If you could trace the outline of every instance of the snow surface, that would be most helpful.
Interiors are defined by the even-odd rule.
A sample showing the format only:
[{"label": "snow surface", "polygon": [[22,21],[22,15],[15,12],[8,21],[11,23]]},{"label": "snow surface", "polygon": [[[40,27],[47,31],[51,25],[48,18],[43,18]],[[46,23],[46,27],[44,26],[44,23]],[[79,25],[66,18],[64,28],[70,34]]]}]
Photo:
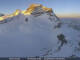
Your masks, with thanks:
[{"label": "snow surface", "polygon": [[[73,55],[78,56],[80,57],[80,46],[78,44],[80,41],[80,30],[73,29],[72,27],[69,27],[70,23],[66,23],[68,24],[64,23],[65,22],[67,22],[65,19],[64,22],[62,21],[64,20],[59,21],[55,15],[54,13],[53,16],[51,16],[46,13],[43,13],[45,14],[41,14],[40,16],[28,15],[26,15],[20,14],[11,18],[6,19],[5,21],[6,21],[5,23],[1,22],[0,27],[0,57],[19,57],[34,56],[40,56],[55,57],[69,57]],[[57,37],[60,34],[64,34],[66,41],[67,39],[67,44],[64,44],[62,47],[61,45],[61,49],[57,49],[60,47],[61,43],[61,41],[59,41]],[[56,27],[56,28],[54,27],[58,25],[58,23],[62,23],[61,27]],[[48,19],[50,18],[53,20]],[[70,21],[72,22],[71,19]],[[26,20],[27,18],[27,22]]]}]

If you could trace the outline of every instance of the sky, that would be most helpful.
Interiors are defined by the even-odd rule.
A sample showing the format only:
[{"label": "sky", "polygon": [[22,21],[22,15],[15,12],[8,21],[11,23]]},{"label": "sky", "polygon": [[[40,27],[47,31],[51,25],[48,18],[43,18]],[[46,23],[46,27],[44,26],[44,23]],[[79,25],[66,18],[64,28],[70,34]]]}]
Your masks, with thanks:
[{"label": "sky", "polygon": [[0,0],[0,13],[11,14],[12,13],[17,9],[19,9],[24,10],[28,8],[30,4],[35,3],[41,4],[49,8],[52,8],[56,15],[58,15],[60,17],[80,17],[80,0]]}]

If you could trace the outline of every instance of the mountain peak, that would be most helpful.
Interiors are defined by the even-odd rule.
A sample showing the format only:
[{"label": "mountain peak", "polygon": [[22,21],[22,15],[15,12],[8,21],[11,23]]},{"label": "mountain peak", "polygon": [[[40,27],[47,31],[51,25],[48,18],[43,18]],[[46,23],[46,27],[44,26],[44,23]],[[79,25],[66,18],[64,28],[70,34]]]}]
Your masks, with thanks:
[{"label": "mountain peak", "polygon": [[[40,11],[40,9],[45,12],[52,12],[52,8],[48,8],[40,4],[31,4],[28,9],[22,12],[24,15],[29,15],[33,13],[34,11],[38,12]],[[36,10],[37,10],[38,11],[36,11]]]},{"label": "mountain peak", "polygon": [[2,21],[7,18],[9,18],[15,16],[17,16],[20,12],[21,14],[21,10],[17,9],[14,13],[7,15],[0,17],[0,21]]},{"label": "mountain peak", "polygon": [[31,15],[35,10],[36,14],[38,12],[53,12],[52,9],[53,8],[48,8],[40,4],[31,4],[27,10],[22,11],[18,9],[13,13],[5,16],[0,17],[0,21],[2,21],[6,19],[7,18],[8,18],[19,15],[19,13],[23,14],[24,15]]},{"label": "mountain peak", "polygon": [[41,7],[43,6],[40,4],[32,4],[31,3],[30,8]]},{"label": "mountain peak", "polygon": [[19,9],[18,9],[12,14],[15,16],[19,14],[20,12],[21,14],[21,10]]}]

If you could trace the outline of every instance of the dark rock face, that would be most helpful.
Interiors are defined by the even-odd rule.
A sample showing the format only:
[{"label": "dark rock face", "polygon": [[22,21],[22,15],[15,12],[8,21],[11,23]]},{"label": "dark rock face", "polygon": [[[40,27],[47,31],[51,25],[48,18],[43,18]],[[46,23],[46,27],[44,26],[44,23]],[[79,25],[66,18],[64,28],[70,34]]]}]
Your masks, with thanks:
[{"label": "dark rock face", "polygon": [[0,21],[0,25],[1,24],[7,23],[7,20],[3,20],[5,21]]},{"label": "dark rock face", "polygon": [[25,21],[28,22],[28,18],[26,18]]},{"label": "dark rock face", "polygon": [[80,47],[80,42],[78,44]]},{"label": "dark rock face", "polygon": [[61,21],[60,24],[59,22],[57,26],[54,27],[56,28],[60,28],[62,24]]},{"label": "dark rock face", "polygon": [[4,16],[4,14],[0,14],[0,18],[2,16]]}]

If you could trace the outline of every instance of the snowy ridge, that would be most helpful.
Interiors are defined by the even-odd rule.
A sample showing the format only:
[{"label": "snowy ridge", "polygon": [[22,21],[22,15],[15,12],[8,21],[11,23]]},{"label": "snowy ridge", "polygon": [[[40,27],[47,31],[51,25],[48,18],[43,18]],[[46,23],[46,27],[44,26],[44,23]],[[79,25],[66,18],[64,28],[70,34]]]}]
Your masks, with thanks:
[{"label": "snowy ridge", "polygon": [[23,57],[30,56],[39,56],[56,57],[66,57],[75,56],[80,57],[80,44],[79,46],[80,42],[80,37],[77,37],[80,35],[79,31],[78,31],[74,29],[69,27],[68,24],[63,23],[55,14],[55,13],[51,11],[52,12],[47,11],[47,12],[42,10],[42,7],[39,7],[43,5],[38,5],[37,8],[32,11],[30,15],[25,15],[21,13],[18,14],[18,15],[5,19],[1,21],[0,22],[0,57],[21,57],[25,56]]}]

